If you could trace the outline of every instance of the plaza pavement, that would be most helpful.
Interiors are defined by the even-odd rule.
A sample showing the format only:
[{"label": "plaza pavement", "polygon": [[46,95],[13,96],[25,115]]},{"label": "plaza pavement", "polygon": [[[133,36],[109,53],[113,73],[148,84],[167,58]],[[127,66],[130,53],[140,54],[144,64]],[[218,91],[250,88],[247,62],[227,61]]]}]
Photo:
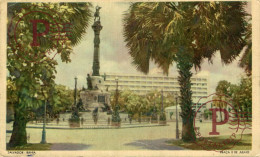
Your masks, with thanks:
[{"label": "plaza pavement", "polygon": [[[142,127],[111,129],[46,129],[47,142],[52,144],[51,149],[54,150],[182,150],[183,148],[166,144],[166,141],[175,139],[176,128],[175,130],[176,122],[168,122],[169,125],[165,126]],[[38,143],[41,141],[42,129],[40,128],[27,128],[27,133],[30,138],[28,143]],[[209,131],[211,131],[212,123],[204,123],[200,126],[201,134],[207,136]],[[217,126],[217,130],[221,131],[221,135],[230,135],[230,130],[224,125],[220,125],[222,126]],[[7,141],[9,141],[11,135],[12,125],[8,123],[7,128]],[[251,129],[247,129],[244,133],[251,133]],[[180,122],[179,126],[180,130],[182,125]]]},{"label": "plaza pavement", "polygon": [[[175,123],[170,123],[166,126],[140,127],[120,129],[46,129],[47,142],[52,144],[51,149],[54,150],[180,150],[183,148],[168,145],[165,141],[175,139]],[[41,141],[42,129],[40,128],[27,128],[27,133],[30,138],[29,143],[38,143]],[[7,135],[7,142],[10,138],[11,134],[10,131]],[[7,130],[11,130],[11,124],[7,124]]]}]

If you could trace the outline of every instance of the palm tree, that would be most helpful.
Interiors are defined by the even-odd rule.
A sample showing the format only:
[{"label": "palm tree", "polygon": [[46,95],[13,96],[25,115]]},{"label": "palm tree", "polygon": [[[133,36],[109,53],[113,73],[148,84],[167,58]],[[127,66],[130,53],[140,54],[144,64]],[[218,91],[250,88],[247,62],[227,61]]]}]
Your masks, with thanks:
[{"label": "palm tree", "polygon": [[248,23],[247,30],[245,38],[247,43],[247,46],[244,53],[243,54],[240,60],[239,65],[240,67],[244,68],[244,69],[248,76],[250,76],[252,71],[252,24],[250,23],[249,25]]},{"label": "palm tree", "polygon": [[[227,100],[224,95],[217,95],[213,96],[212,100],[214,101],[212,102],[213,106],[217,107],[221,110],[221,109],[225,109],[227,106],[226,100],[227,102]],[[219,113],[220,117],[220,121],[223,121],[222,114],[222,112],[220,111]]]},{"label": "palm tree", "polygon": [[168,75],[169,67],[176,61],[179,75],[178,79],[181,93],[180,102],[182,112],[181,114],[183,122],[182,129],[182,141],[191,141],[195,140],[195,134],[192,119],[193,121],[192,100],[191,83],[190,79],[192,75],[191,70],[194,66],[196,70],[200,70],[200,65],[204,59],[208,59],[209,63],[212,63],[212,57],[219,52],[223,63],[227,64],[233,61],[240,53],[245,44],[243,37],[245,32],[245,16],[247,16],[243,8],[245,4],[244,2],[182,2],[166,2],[156,3],[143,2],[139,3],[131,3],[129,10],[125,13],[124,20],[124,34],[126,45],[129,49],[129,53],[133,59],[133,63],[140,72],[148,73],[150,61],[152,61]]}]

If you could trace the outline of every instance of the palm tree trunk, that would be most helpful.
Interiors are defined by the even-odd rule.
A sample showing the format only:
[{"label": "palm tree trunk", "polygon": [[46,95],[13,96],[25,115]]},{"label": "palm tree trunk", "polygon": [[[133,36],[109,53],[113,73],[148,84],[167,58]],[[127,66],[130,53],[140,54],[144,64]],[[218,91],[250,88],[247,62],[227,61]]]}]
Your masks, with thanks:
[{"label": "palm tree trunk", "polygon": [[192,77],[191,69],[193,65],[191,61],[191,57],[189,53],[184,50],[184,48],[181,48],[177,54],[177,66],[179,75],[178,79],[180,86],[180,91],[181,95],[180,100],[181,111],[182,123],[182,139],[184,142],[188,142],[196,140],[195,131],[194,132],[193,122],[194,112],[192,109],[192,101],[191,82],[191,75]]},{"label": "palm tree trunk", "polygon": [[26,127],[27,120],[25,116],[26,114],[25,115],[26,110],[22,107],[19,107],[24,105],[19,104],[17,105],[15,105],[14,116],[13,130],[12,133],[9,143],[9,147],[21,146],[27,144],[27,140]]}]

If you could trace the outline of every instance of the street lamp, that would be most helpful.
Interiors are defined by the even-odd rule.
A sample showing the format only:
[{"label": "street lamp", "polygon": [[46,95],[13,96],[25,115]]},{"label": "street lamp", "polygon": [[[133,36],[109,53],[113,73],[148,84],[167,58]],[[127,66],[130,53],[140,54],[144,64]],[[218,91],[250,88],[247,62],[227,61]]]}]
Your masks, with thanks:
[{"label": "street lamp", "polygon": [[178,92],[175,93],[176,105],[176,139],[179,139],[179,134],[178,121],[178,106],[177,108],[178,104],[178,95],[179,97]]},{"label": "street lamp", "polygon": [[116,109],[118,106],[118,77],[115,78],[116,84]]},{"label": "street lamp", "polygon": [[119,109],[118,102],[119,93],[118,90],[118,77],[115,78],[116,83],[116,87],[115,100],[115,110],[112,115],[112,121],[115,125],[120,126],[120,116],[118,112],[118,107]]},{"label": "street lamp", "polygon": [[44,116],[43,127],[42,134],[42,138],[40,143],[42,144],[46,144],[47,143],[46,140],[46,99],[47,95],[46,97],[43,91],[43,87],[46,85],[42,85],[42,93],[44,97]]},{"label": "street lamp", "polygon": [[163,115],[163,109],[164,111],[163,107],[164,109],[163,104],[163,90],[162,88],[161,93],[162,104],[161,107],[161,112]]},{"label": "street lamp", "polygon": [[163,88],[161,91],[161,99],[162,101],[161,106],[161,110],[159,118],[159,124],[165,125],[166,123],[166,116],[164,112],[163,99]]},{"label": "street lamp", "polygon": [[153,105],[152,116],[151,123],[154,123],[158,121],[158,118],[156,114],[156,102],[155,101],[157,100],[155,100],[157,96],[155,92],[154,95],[150,96],[149,97],[150,100],[153,101]]},{"label": "street lamp", "polygon": [[75,86],[74,99],[74,104],[76,108],[77,103],[76,105],[77,101],[77,77],[73,78],[75,79]]}]

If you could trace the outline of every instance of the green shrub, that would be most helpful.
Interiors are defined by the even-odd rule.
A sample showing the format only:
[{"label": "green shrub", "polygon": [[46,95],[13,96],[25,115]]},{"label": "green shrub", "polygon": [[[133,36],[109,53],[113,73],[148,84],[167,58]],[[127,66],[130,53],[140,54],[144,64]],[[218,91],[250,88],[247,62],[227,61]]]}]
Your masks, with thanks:
[{"label": "green shrub", "polygon": [[166,121],[166,116],[164,112],[162,114],[161,112],[159,118],[160,120],[161,121]]}]

